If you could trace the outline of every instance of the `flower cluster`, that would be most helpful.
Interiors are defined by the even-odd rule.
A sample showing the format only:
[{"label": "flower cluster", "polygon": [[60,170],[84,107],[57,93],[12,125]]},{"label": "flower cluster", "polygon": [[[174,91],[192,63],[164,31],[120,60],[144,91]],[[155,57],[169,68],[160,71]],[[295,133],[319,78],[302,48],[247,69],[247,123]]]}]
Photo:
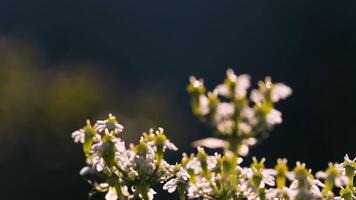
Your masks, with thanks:
[{"label": "flower cluster", "polygon": [[130,144],[129,148],[126,148],[125,143],[117,136],[122,132],[124,127],[118,123],[117,119],[110,114],[106,120],[98,121],[92,126],[88,120],[87,125],[81,129],[74,132],[72,136],[75,142],[79,142],[83,144],[83,150],[86,156],[87,165],[80,171],[80,175],[95,174],[101,182],[91,180],[90,183],[92,183],[96,191],[107,192],[106,199],[111,200],[135,199],[140,198],[145,200],[152,199],[155,192],[150,186],[165,181],[173,176],[174,166],[167,163],[164,159],[164,153],[166,149],[173,150],[177,150],[177,147],[167,139],[162,128],[155,131],[152,128],[148,133],[144,133],[137,145]]},{"label": "flower cluster", "polygon": [[196,79],[193,75],[190,79],[190,83],[188,86],[188,91],[191,95],[191,101],[193,112],[200,120],[211,128],[221,140],[214,138],[208,138],[197,141],[193,144],[197,146],[204,146],[210,148],[220,147],[230,151],[235,152],[243,156],[248,155],[249,147],[256,144],[258,138],[268,132],[273,126],[282,122],[282,113],[274,108],[275,103],[290,96],[292,91],[289,87],[282,83],[272,83],[271,78],[267,77],[258,83],[259,89],[253,89],[248,98],[248,90],[250,86],[250,77],[245,74],[237,76],[231,68],[227,72],[226,78],[223,84],[219,84],[213,91],[207,92],[202,79]]},{"label": "flower cluster", "polygon": [[[172,165],[165,161],[164,154],[167,149],[175,151],[177,147],[167,139],[162,127],[155,131],[152,129],[142,135],[138,145],[130,144],[128,148],[119,137],[124,128],[111,113],[106,120],[97,121],[93,126],[88,120],[86,126],[72,133],[73,141],[83,144],[83,151],[87,159],[87,165],[81,170],[80,175],[94,175],[89,182],[93,185],[95,191],[106,192],[106,200],[114,200],[135,199],[152,200],[155,193],[151,186],[160,183],[164,184],[162,188],[170,193],[177,192],[180,200],[191,199],[214,200],[356,200],[355,176],[356,172],[356,158],[352,160],[346,155],[342,164],[330,163],[325,171],[320,171],[314,174],[307,168],[305,163],[298,162],[291,170],[287,164],[287,159],[278,159],[274,168],[265,168],[265,157],[258,161],[255,157],[250,165],[244,165],[242,157],[248,154],[249,148],[255,144],[258,138],[269,131],[273,126],[282,122],[282,113],[274,108],[275,103],[291,95],[292,90],[282,83],[273,83],[269,77],[258,83],[259,88],[251,90],[249,98],[247,95],[250,84],[248,75],[236,76],[232,70],[228,70],[224,83],[219,85],[211,92],[206,93],[206,89],[202,81],[191,76],[188,90],[192,96],[191,100],[193,112],[201,121],[209,126],[217,134],[217,138],[208,138],[192,142],[197,148],[197,152],[190,155],[184,153],[179,164]],[[216,153],[212,155],[207,154],[203,147],[224,149],[223,154]]]},{"label": "flower cluster", "polygon": [[[177,189],[181,199],[201,199],[208,200],[212,199],[217,200],[238,200],[242,199],[253,200],[278,200],[282,199],[297,200],[329,200],[336,199],[351,200],[356,198],[356,191],[353,182],[356,170],[356,161],[351,159],[346,155],[342,164],[336,164],[329,163],[329,167],[324,171],[317,172],[315,177],[304,163],[297,162],[293,170],[289,170],[286,159],[279,159],[275,167],[271,169],[267,169],[264,164],[265,160],[264,158],[259,161],[255,158],[249,167],[241,167],[242,159],[233,154],[228,154],[224,155],[216,154],[212,156],[207,155],[202,148],[198,148],[198,152],[189,156],[183,155],[182,161],[178,171],[175,176],[165,184],[163,188],[169,192],[173,192]],[[339,196],[334,194],[334,190],[338,192]]]}]

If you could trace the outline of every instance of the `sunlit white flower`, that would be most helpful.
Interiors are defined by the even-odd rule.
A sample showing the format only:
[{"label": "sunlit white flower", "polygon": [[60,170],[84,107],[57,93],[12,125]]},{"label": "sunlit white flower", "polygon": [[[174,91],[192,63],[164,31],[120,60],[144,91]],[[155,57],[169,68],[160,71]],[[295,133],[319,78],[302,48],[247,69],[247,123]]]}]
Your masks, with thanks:
[{"label": "sunlit white flower", "polygon": [[262,178],[259,186],[257,187],[265,187],[265,185],[274,186],[275,184],[275,183],[272,170],[264,169],[247,168],[243,168],[243,175],[247,177],[248,179],[252,179],[255,174],[256,174]]},{"label": "sunlit white flower", "polygon": [[214,156],[208,156],[206,162],[207,162],[208,170],[212,170],[215,169],[215,168],[217,164],[217,159],[220,157],[216,152]]},{"label": "sunlit white flower", "polygon": [[116,158],[118,166],[120,166],[121,169],[127,172],[128,171],[129,171],[135,166],[135,162],[136,154],[134,151],[130,150],[127,150],[122,153],[116,155]]},{"label": "sunlit white flower", "polygon": [[115,188],[113,187],[109,187],[107,194],[105,195],[105,199],[108,200],[117,200],[118,198],[117,192]]},{"label": "sunlit white flower", "polygon": [[231,81],[231,82],[235,82],[237,78],[237,77],[233,70],[230,68],[231,69],[227,69],[226,74],[227,79]]},{"label": "sunlit white flower", "polygon": [[289,194],[290,198],[294,199],[298,198],[299,199],[317,199],[321,197],[323,195],[322,194],[319,187],[323,187],[323,183],[316,179],[312,179],[308,177],[306,177],[304,181],[306,182],[302,184],[300,184],[298,180],[293,181],[290,186],[289,189]]},{"label": "sunlit white flower", "polygon": [[205,95],[200,95],[199,98],[199,103],[200,113],[201,115],[205,115],[208,114],[210,109],[209,108],[209,100],[207,96]]},{"label": "sunlit white flower", "polygon": [[239,75],[236,79],[235,96],[235,97],[239,99],[244,98],[246,97],[247,91],[247,90],[250,86],[250,76],[246,74],[241,74],[243,75]]},{"label": "sunlit white flower", "polygon": [[194,174],[198,174],[202,172],[201,162],[197,159],[199,158],[194,157],[193,159],[189,160],[190,161],[186,164],[185,168],[186,166],[186,169],[190,169],[194,171]]},{"label": "sunlit white flower", "polygon": [[271,98],[273,102],[277,102],[282,99],[284,99],[291,95],[292,93],[292,89],[286,85],[282,83],[276,83],[275,85],[274,83],[271,93]]},{"label": "sunlit white flower", "polygon": [[275,109],[272,109],[266,116],[266,121],[267,125],[272,126],[276,124],[278,124],[282,123],[282,113],[279,111]]},{"label": "sunlit white flower", "polygon": [[94,127],[98,132],[101,132],[107,129],[110,131],[114,131],[114,133],[119,133],[123,131],[124,127],[120,124],[117,122],[116,117],[111,114],[109,114],[108,118],[105,120],[98,120]]},{"label": "sunlit white flower", "polygon": [[254,125],[258,124],[256,123],[258,122],[256,117],[255,116],[254,108],[253,110],[252,108],[248,106],[244,106],[241,112],[241,118],[247,120],[249,124]]},{"label": "sunlit white flower", "polygon": [[250,98],[253,102],[257,104],[263,102],[264,100],[265,99],[263,94],[258,90],[254,89],[255,90],[252,90],[250,94]]},{"label": "sunlit white flower", "polygon": [[105,162],[103,158],[98,156],[94,156],[93,159],[93,165],[98,172],[99,172],[103,171],[106,166]]},{"label": "sunlit white flower", "polygon": [[178,184],[182,183],[185,184],[187,184],[186,183],[190,177],[190,176],[187,171],[183,168],[181,167],[180,171],[176,173],[176,178],[174,178],[168,181],[163,187],[163,189],[168,191],[169,193],[173,193],[176,189]]},{"label": "sunlit white flower", "polygon": [[117,151],[117,153],[123,154],[121,153],[125,152],[126,148],[125,146],[125,142],[123,141],[119,138],[116,138],[112,139],[112,142],[114,142],[115,148]]},{"label": "sunlit white flower", "polygon": [[224,84],[220,84],[214,89],[213,93],[217,95],[225,97],[229,97],[231,95],[230,92],[229,88]]},{"label": "sunlit white flower", "polygon": [[239,133],[242,134],[247,134],[251,132],[252,128],[250,125],[244,122],[240,122],[238,127],[239,129]]},{"label": "sunlit white flower", "polygon": [[81,130],[78,130],[72,133],[72,138],[73,138],[75,143],[80,143],[78,142],[83,143],[84,143],[84,140],[85,134],[83,129],[79,129]]},{"label": "sunlit white flower", "polygon": [[[170,139],[165,139],[163,146],[168,149],[174,151],[178,150],[179,149],[175,146],[176,145],[169,140]],[[156,135],[160,134],[164,134],[164,129],[161,127],[160,126],[156,132]],[[153,129],[150,130],[150,131],[151,132]]]},{"label": "sunlit white flower", "polygon": [[225,119],[227,120],[221,120],[217,125],[217,129],[222,133],[227,134],[231,134],[233,130],[235,124],[233,120]]},{"label": "sunlit white flower", "polygon": [[233,104],[232,103],[222,102],[224,103],[220,103],[217,107],[215,118],[217,122],[219,122],[224,119],[228,118],[232,116],[234,112],[234,108],[235,109]]},{"label": "sunlit white flower", "polygon": [[253,138],[244,139],[243,138],[242,143],[239,149],[238,150],[239,155],[244,156],[248,155],[249,150],[249,146],[252,146],[256,144],[257,142],[257,140],[256,139],[252,137]]},{"label": "sunlit white flower", "polygon": [[349,157],[347,153],[344,157],[344,162],[340,164],[340,167],[344,168],[343,169],[343,174],[345,174],[345,168],[348,167],[352,168],[354,169],[354,173],[356,173],[356,156],[352,161]]},{"label": "sunlit white flower", "polygon": [[172,193],[176,190],[179,179],[178,178],[174,178],[170,180],[164,184],[163,189],[164,190],[166,190],[170,193]]},{"label": "sunlit white flower", "polygon": [[214,149],[215,148],[226,148],[228,146],[228,142],[227,142],[224,140],[216,138],[209,137],[207,138],[206,138],[194,141],[192,144],[193,147],[198,147],[200,146]]},{"label": "sunlit white flower", "polygon": [[189,199],[201,198],[205,198],[205,197],[210,195],[212,191],[212,189],[210,186],[209,181],[205,178],[201,177],[197,177],[195,183],[190,183],[188,187],[187,195]]},{"label": "sunlit white flower", "polygon": [[170,140],[166,140],[165,145],[165,146],[167,149],[175,151],[179,149],[175,146],[175,144],[171,142],[170,141]]},{"label": "sunlit white flower", "polygon": [[325,171],[327,172],[321,171],[320,171],[316,173],[316,177],[320,179],[328,180],[332,181],[335,185],[335,186],[340,188],[343,186],[347,185],[349,180],[347,176],[342,174],[342,170],[338,167],[340,165],[329,163],[329,168]]},{"label": "sunlit white flower", "polygon": [[204,85],[204,81],[201,79],[197,80],[195,76],[190,76],[189,79],[191,85],[195,88],[202,87]]}]

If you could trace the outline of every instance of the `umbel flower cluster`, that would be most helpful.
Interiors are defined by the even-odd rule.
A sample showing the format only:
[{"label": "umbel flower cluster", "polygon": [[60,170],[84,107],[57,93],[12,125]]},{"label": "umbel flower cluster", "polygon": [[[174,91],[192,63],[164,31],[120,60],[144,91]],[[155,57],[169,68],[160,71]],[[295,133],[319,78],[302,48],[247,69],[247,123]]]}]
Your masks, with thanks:
[{"label": "umbel flower cluster", "polygon": [[[202,79],[197,79],[192,76],[187,90],[191,95],[191,101],[193,112],[201,121],[212,129],[214,136],[193,142],[198,152],[188,155],[184,153],[180,163],[170,164],[164,158],[165,151],[170,150],[174,151],[178,149],[166,136],[163,128],[152,129],[142,135],[137,145],[131,144],[127,146],[120,136],[124,128],[111,113],[106,120],[100,120],[93,124],[88,120],[87,125],[71,134],[75,142],[82,143],[87,165],[80,171],[81,175],[87,176],[95,192],[106,192],[106,200],[140,199],[147,200],[154,199],[155,192],[152,186],[163,185],[163,189],[170,193],[176,192],[180,200],[191,199],[216,200],[310,200],[349,200],[356,199],[356,190],[354,186],[354,179],[356,171],[356,159],[351,159],[346,155],[342,163],[330,163],[325,171],[320,171],[315,174],[303,163],[297,162],[293,168],[288,168],[287,159],[278,159],[276,165],[272,168],[265,168],[265,157],[259,160],[255,158],[250,166],[244,165],[242,157],[247,155],[251,147],[265,138],[273,126],[282,122],[282,114],[274,107],[276,103],[292,94],[292,90],[283,83],[272,83],[271,78],[267,76],[264,81],[258,82],[258,89],[250,90],[250,77],[244,74],[238,76],[229,68],[225,81],[216,87],[213,91],[207,92]],[[221,148],[223,153],[207,154],[204,148]]]}]

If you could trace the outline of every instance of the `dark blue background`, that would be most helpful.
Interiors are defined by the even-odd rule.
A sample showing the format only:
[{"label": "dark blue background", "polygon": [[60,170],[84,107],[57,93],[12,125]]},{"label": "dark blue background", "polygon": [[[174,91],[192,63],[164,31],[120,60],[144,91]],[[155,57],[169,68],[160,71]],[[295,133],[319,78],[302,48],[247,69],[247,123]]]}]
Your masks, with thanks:
[{"label": "dark blue background", "polygon": [[[108,79],[109,90],[115,95],[119,94],[119,98],[107,107],[103,111],[115,111],[117,115],[124,113],[134,118],[140,117],[148,118],[170,130],[169,136],[181,147],[181,151],[191,151],[189,145],[190,141],[211,134],[190,114],[189,97],[185,91],[188,75],[193,74],[205,78],[209,88],[223,80],[225,71],[229,66],[239,73],[251,73],[254,83],[270,74],[276,81],[285,82],[294,89],[293,96],[279,105],[279,109],[284,113],[284,123],[276,128],[267,141],[253,149],[250,155],[266,156],[270,167],[278,157],[288,157],[291,165],[298,160],[307,162],[308,166],[318,169],[324,169],[329,161],[341,161],[345,152],[355,157],[356,86],[356,0],[332,1],[316,1],[304,0],[292,1],[238,0],[216,1],[207,0],[155,1],[102,1],[88,0],[36,1],[0,0],[0,34],[32,42],[42,49],[44,60],[39,70],[55,70],[62,67],[69,72],[74,69],[70,66],[58,66],[57,63],[85,61],[96,64],[89,69],[98,75],[98,79]],[[64,154],[71,157],[57,155],[65,145],[55,148],[56,142],[52,137],[52,145],[34,150],[30,146],[25,148],[22,143],[12,151],[8,151],[12,156],[4,156],[0,164],[3,176],[0,189],[3,199],[86,199],[87,193],[90,189],[77,173],[84,159],[80,152]],[[128,99],[140,90],[155,91],[154,103],[146,105],[138,105]],[[171,101],[174,106],[164,112],[163,116],[155,112],[155,108],[150,108],[148,113],[141,117],[138,108],[133,115],[129,113],[131,109],[144,107],[149,105],[160,106],[161,101]],[[65,142],[73,152],[81,150],[70,142],[69,132],[82,125],[77,123],[69,125]],[[45,158],[32,155],[38,151],[53,155]],[[127,90],[123,91],[117,86],[117,82],[124,84]],[[179,159],[172,154],[170,158],[173,162]],[[142,131],[147,127],[137,127]],[[41,168],[43,162],[49,164]],[[60,164],[52,166],[52,161]]]}]

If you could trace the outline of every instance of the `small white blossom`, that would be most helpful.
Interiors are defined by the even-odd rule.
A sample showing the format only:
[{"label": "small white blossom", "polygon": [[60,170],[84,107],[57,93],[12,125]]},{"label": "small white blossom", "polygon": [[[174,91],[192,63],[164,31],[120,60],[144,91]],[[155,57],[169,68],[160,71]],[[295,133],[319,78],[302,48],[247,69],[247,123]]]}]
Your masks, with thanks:
[{"label": "small white blossom", "polygon": [[190,177],[190,176],[186,170],[187,169],[185,169],[181,167],[179,172],[177,172],[176,176],[177,177],[172,179],[167,182],[166,183],[163,187],[163,189],[168,191],[169,193],[173,193],[176,189],[178,184],[181,183],[187,184],[186,183]]},{"label": "small white blossom", "polygon": [[198,147],[200,146],[214,149],[215,148],[226,148],[228,146],[228,142],[227,142],[224,140],[216,138],[209,137],[207,138],[206,138],[194,141],[192,144],[193,147]]},{"label": "small white blossom", "polygon": [[166,148],[170,150],[175,151],[179,149],[174,145],[175,144],[169,141],[171,140],[166,140],[165,145]]},{"label": "small white blossom", "polygon": [[75,143],[79,143],[80,141],[80,143],[84,143],[84,140],[85,134],[83,129],[79,129],[81,130],[78,130],[72,133],[72,138],[74,139]]},{"label": "small white blossom", "polygon": [[282,113],[279,111],[275,109],[273,109],[267,114],[266,118],[266,122],[269,126],[273,126],[273,125],[282,123]]},{"label": "small white blossom", "polygon": [[189,184],[188,188],[187,195],[189,199],[202,198],[203,198],[210,195],[212,191],[212,189],[210,186],[209,181],[205,178],[201,177],[197,177],[195,183],[193,183]]},{"label": "small white blossom", "polygon": [[94,156],[93,159],[93,165],[98,172],[99,172],[103,171],[106,166],[105,162],[103,158],[98,156]]},{"label": "small white blossom", "polygon": [[265,99],[263,94],[259,91],[255,89],[251,91],[250,98],[253,102],[257,104],[263,102],[264,100]]},{"label": "small white blossom", "polygon": [[232,120],[221,120],[217,125],[217,129],[222,133],[227,134],[231,134],[233,130],[234,125],[234,121]]},{"label": "small white blossom", "polygon": [[277,102],[282,99],[284,99],[291,95],[292,93],[292,89],[286,85],[282,83],[276,83],[275,85],[274,83],[271,93],[271,98],[273,102]]},{"label": "small white blossom", "polygon": [[109,187],[109,189],[106,195],[105,194],[105,199],[108,200],[117,200],[118,198],[116,189],[113,187]]},{"label": "small white blossom", "polygon": [[253,110],[252,108],[248,106],[244,106],[241,112],[241,118],[246,119],[250,125],[251,124],[253,126],[257,124],[258,121],[256,117],[255,116],[254,108]]},{"label": "small white blossom", "polygon": [[220,84],[214,89],[213,93],[217,95],[223,96],[224,97],[228,97],[230,96],[230,92],[228,87],[224,84]]},{"label": "small white blossom", "polygon": [[102,132],[106,129],[110,130],[109,131],[113,130],[115,134],[116,133],[119,133],[123,131],[124,127],[120,124],[117,122],[116,117],[111,114],[110,113],[108,119],[104,120],[98,120],[94,127],[98,132]]},{"label": "small white blossom", "polygon": [[220,103],[217,107],[215,118],[217,122],[218,123],[224,119],[228,118],[232,116],[234,112],[234,105],[232,103],[228,103],[224,102],[222,103]]},{"label": "small white blossom", "polygon": [[251,132],[252,128],[250,125],[244,122],[240,122],[239,125],[239,133],[242,134],[247,134]]},{"label": "small white blossom", "polygon": [[235,97],[239,99],[244,98],[246,97],[247,91],[247,90],[250,86],[250,76],[246,74],[241,74],[243,75],[239,75],[236,80],[235,95]]},{"label": "small white blossom", "polygon": [[239,155],[244,156],[248,155],[249,150],[249,146],[252,146],[256,144],[257,142],[258,141],[254,138],[250,138],[242,140],[242,143],[238,151]]},{"label": "small white blossom", "polygon": [[204,81],[201,79],[197,80],[195,76],[190,76],[189,80],[191,85],[195,88],[202,87],[204,85]]},{"label": "small white blossom", "polygon": [[209,100],[207,96],[205,95],[200,95],[199,98],[199,102],[200,114],[204,115],[208,114],[210,109],[209,108]]}]

